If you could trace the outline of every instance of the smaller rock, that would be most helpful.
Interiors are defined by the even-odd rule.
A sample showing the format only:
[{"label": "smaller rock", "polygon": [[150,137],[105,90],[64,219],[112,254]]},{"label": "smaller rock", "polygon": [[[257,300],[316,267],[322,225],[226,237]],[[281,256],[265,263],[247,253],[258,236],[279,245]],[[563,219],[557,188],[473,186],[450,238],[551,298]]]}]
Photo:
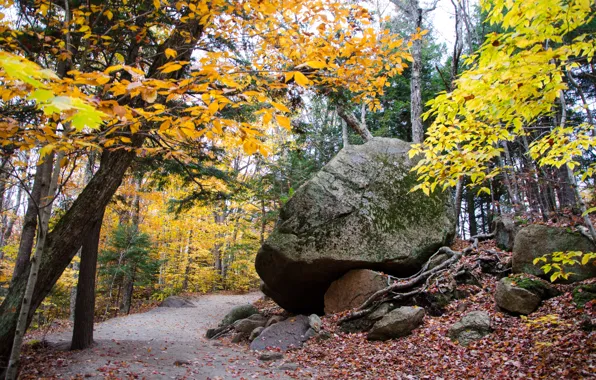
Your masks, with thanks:
[{"label": "smaller rock", "polygon": [[279,352],[271,351],[260,353],[259,360],[264,361],[270,361],[279,360],[283,358],[283,353]]},{"label": "smaller rock", "polygon": [[360,318],[355,319],[341,323],[340,326],[341,331],[347,333],[355,333],[360,332],[367,331],[380,319],[384,316],[392,309],[393,305],[388,303],[383,303],[376,308],[373,312]]},{"label": "smaller rock", "polygon": [[581,285],[573,289],[572,295],[573,303],[579,308],[584,308],[587,303],[596,301],[596,282],[591,284],[587,284]]},{"label": "smaller rock", "polygon": [[279,315],[274,315],[270,317],[265,326],[266,327],[268,327],[274,324],[282,321],[286,319],[283,316]]},{"label": "smaller rock", "polygon": [[513,249],[515,238],[521,227],[516,225],[513,219],[507,216],[502,215],[496,218],[493,223],[494,226],[493,229],[495,232],[495,240],[497,247],[505,251],[511,252]]},{"label": "smaller rock", "polygon": [[508,277],[500,280],[497,286],[495,296],[495,301],[500,308],[513,313],[525,315],[532,313],[538,308],[542,300],[540,296],[531,291],[514,285],[512,278]]},{"label": "smaller rock", "polygon": [[181,297],[177,296],[171,296],[164,299],[159,306],[160,307],[183,308],[192,308],[196,307],[192,301],[186,298]]},{"label": "smaller rock", "polygon": [[378,291],[387,287],[387,280],[378,272],[366,269],[356,269],[348,272],[340,278],[331,283],[324,296],[324,309],[326,314],[333,314],[358,307],[373,294]]},{"label": "smaller rock", "polygon": [[450,256],[444,253],[435,256],[429,261],[428,270],[429,270],[433,269],[449,259],[451,257]]},{"label": "smaller rock", "polygon": [[375,321],[380,319],[384,316],[390,311],[393,306],[393,305],[388,303],[384,303],[380,305],[374,310],[374,311],[367,316],[367,318]]},{"label": "smaller rock", "polygon": [[258,337],[265,328],[263,327],[257,327],[251,332],[249,337],[249,341],[251,341],[251,342]]},{"label": "smaller rock", "polygon": [[228,326],[232,324],[238,320],[247,318],[255,314],[259,314],[258,310],[254,306],[250,304],[245,304],[247,305],[242,305],[234,307],[231,311],[227,313],[220,323],[220,327]]},{"label": "smaller rock", "polygon": [[251,319],[252,318],[242,319],[237,321],[233,324],[235,331],[244,333],[249,334],[258,327],[264,327],[266,323],[266,319],[262,318],[262,319],[255,318]]},{"label": "smaller rock", "polygon": [[376,322],[368,334],[366,339],[373,340],[385,340],[407,336],[416,328],[422,324],[425,313],[423,308],[415,307],[400,307],[388,313],[380,320]]},{"label": "smaller rock", "polygon": [[452,341],[457,341],[462,345],[467,346],[471,341],[478,340],[492,332],[490,316],[485,311],[474,311],[467,314],[449,329],[449,336]]},{"label": "smaller rock", "polygon": [[298,316],[289,318],[281,322],[274,324],[267,328],[251,343],[250,348],[253,350],[264,350],[269,347],[278,348],[284,351],[292,347],[300,347],[308,339],[304,336],[310,328],[308,316],[299,315]]},{"label": "smaller rock", "polygon": [[309,317],[309,324],[312,329],[317,333],[321,330],[322,322],[319,316],[315,314],[311,314]]},{"label": "smaller rock", "polygon": [[304,335],[307,340],[308,340],[316,336],[317,336],[317,332],[313,329],[311,328],[310,327]]},{"label": "smaller rock", "polygon": [[242,332],[235,333],[231,341],[233,343],[239,343],[247,337],[247,334]]},{"label": "smaller rock", "polygon": [[215,328],[212,328],[207,330],[205,335],[207,339],[211,339],[213,338],[219,334],[225,331],[229,327],[219,327]]},{"label": "smaller rock", "polygon": [[290,362],[285,362],[278,367],[279,370],[294,371],[298,369],[299,368],[298,364]]},{"label": "smaller rock", "polygon": [[331,333],[329,331],[325,330],[321,330],[318,335],[318,339],[321,340],[327,340],[331,338]]}]

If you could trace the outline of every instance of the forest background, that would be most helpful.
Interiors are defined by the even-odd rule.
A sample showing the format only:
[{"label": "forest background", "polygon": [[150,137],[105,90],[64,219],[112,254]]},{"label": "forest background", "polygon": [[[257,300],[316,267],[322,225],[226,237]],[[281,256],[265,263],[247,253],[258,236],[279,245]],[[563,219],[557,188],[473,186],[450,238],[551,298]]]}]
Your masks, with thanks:
[{"label": "forest background", "polygon": [[[439,187],[451,191],[458,207],[458,234],[463,238],[490,232],[496,216],[511,213],[518,223],[556,223],[562,219],[584,224],[594,201],[594,102],[596,98],[593,5],[588,1],[541,1],[529,8],[521,2],[485,1],[482,8],[465,0],[442,3],[452,6],[456,38],[449,47],[437,40],[441,25],[431,25],[437,2],[399,1],[290,1],[278,13],[276,1],[152,1],[96,2],[1,1],[0,38],[2,45],[2,151],[0,179],[0,288],[4,311],[21,302],[33,250],[43,252],[39,308],[30,312],[35,327],[75,315],[82,252],[89,248],[97,254],[95,318],[104,318],[130,312],[131,306],[185,292],[246,291],[259,285],[253,259],[274,223],[281,206],[346,144],[361,144],[373,135],[422,143],[414,151],[424,155],[418,170],[423,181],[419,188],[427,192]],[[508,77],[500,64],[514,65],[529,56],[536,59]],[[8,337],[13,322],[1,322],[0,331]],[[64,247],[73,254],[55,254]],[[573,17],[560,18],[568,10]]]}]

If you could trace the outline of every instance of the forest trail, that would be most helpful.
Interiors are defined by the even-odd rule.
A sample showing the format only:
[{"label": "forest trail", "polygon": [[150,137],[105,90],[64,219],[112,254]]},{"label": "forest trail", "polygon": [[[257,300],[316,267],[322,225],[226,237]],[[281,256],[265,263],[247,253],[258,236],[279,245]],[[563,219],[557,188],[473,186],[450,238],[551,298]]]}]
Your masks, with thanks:
[{"label": "forest trail", "polygon": [[[241,295],[231,295],[211,294],[192,299],[197,308],[156,308],[145,313],[131,315],[112,319],[96,325],[94,336],[96,344],[90,349],[74,352],[69,355],[66,362],[52,374],[58,378],[100,378],[195,379],[282,379],[298,377],[292,372],[286,372],[277,368],[280,363],[262,363],[244,346],[222,343],[218,341],[209,341],[204,336],[207,328],[216,326],[226,313],[235,306],[256,301],[263,294],[257,293]],[[71,331],[49,336],[48,341],[53,345],[66,349],[70,343]]]}]

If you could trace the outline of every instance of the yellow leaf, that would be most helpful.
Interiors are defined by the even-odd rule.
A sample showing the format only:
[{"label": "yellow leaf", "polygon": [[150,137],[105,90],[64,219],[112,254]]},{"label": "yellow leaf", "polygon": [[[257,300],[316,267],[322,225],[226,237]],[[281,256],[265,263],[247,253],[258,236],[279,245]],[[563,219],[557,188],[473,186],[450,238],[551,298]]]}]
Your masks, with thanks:
[{"label": "yellow leaf", "polygon": [[271,105],[274,107],[278,110],[282,112],[290,112],[290,110],[284,105],[280,103],[271,101]]},{"label": "yellow leaf", "polygon": [[103,14],[105,16],[110,20],[112,20],[113,16],[113,14],[110,10],[106,10]]},{"label": "yellow leaf", "polygon": [[313,68],[317,69],[321,69],[327,67],[327,65],[325,62],[321,61],[309,61],[305,64]]},{"label": "yellow leaf", "polygon": [[180,70],[183,66],[179,64],[175,63],[175,64],[166,65],[162,66],[161,72],[164,73],[169,73],[174,72]]},{"label": "yellow leaf", "polygon": [[300,72],[296,71],[295,73],[294,71],[294,79],[296,82],[297,83],[302,86],[307,86],[310,82],[310,80]]},{"label": "yellow leaf", "polygon": [[177,56],[177,51],[173,49],[169,48],[168,48],[166,49],[165,50],[165,54],[167,58],[176,58]]},{"label": "yellow leaf", "polygon": [[291,124],[290,119],[284,116],[280,115],[276,115],[276,120],[280,126],[288,130],[291,130]]},{"label": "yellow leaf", "polygon": [[294,76],[294,73],[292,72],[289,72],[285,73],[285,81],[286,83],[291,80]]}]

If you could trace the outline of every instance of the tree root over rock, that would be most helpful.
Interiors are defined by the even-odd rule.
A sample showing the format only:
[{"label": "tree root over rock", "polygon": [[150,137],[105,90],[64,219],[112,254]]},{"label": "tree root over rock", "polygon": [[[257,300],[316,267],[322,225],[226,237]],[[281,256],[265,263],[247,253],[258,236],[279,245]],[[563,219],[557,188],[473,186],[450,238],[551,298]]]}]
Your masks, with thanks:
[{"label": "tree root over rock", "polygon": [[[407,278],[397,278],[390,276],[390,278],[393,282],[387,287],[373,294],[359,307],[339,320],[338,324],[363,317],[371,313],[381,304],[388,301],[401,301],[407,299],[425,291],[432,283],[438,284],[442,278],[447,274],[453,277],[471,270],[460,266],[455,266],[459,261],[463,255],[467,255],[474,251],[473,247],[466,248],[461,252],[455,251],[448,247],[441,247],[437,252],[430,257],[419,272]],[[449,258],[433,268],[429,269],[431,263],[434,258],[441,254],[446,254]]]}]

